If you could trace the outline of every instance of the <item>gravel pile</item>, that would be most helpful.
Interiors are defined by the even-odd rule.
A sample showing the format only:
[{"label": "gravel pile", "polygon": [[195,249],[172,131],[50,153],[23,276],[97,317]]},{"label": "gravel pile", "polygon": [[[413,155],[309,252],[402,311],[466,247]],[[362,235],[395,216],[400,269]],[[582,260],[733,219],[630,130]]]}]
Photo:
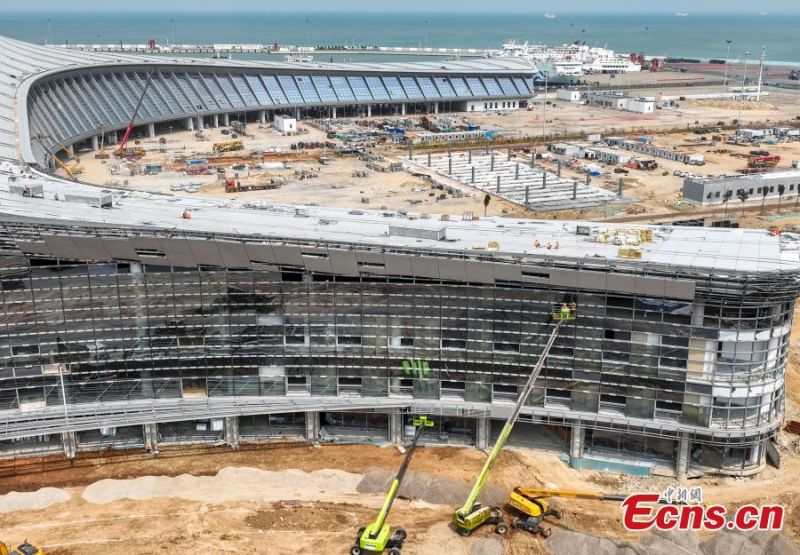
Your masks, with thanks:
[{"label": "gravel pile", "polygon": [[21,511],[43,509],[55,504],[69,500],[72,497],[70,493],[61,489],[49,487],[45,487],[33,492],[13,492],[0,496],[0,514]]}]

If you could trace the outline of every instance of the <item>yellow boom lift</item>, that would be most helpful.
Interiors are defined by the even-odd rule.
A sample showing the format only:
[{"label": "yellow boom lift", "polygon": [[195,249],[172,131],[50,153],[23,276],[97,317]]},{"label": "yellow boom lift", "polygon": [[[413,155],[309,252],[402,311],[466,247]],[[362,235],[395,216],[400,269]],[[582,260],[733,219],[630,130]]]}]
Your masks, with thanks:
[{"label": "yellow boom lift", "polygon": [[453,513],[453,521],[459,534],[463,536],[468,536],[476,529],[485,524],[495,524],[495,532],[502,534],[509,529],[502,519],[502,511],[498,508],[486,507],[476,501],[484,486],[490,470],[508,438],[526,400],[562,327],[567,322],[575,319],[577,315],[574,303],[571,310],[567,304],[562,304],[560,309],[552,310],[552,319],[556,324],[540,356],[520,394],[515,406],[500,434],[464,504]]},{"label": "yellow boom lift", "polygon": [[2,542],[0,542],[0,555],[45,555],[45,552],[39,548],[29,544],[26,540],[14,550],[9,550],[8,546]]},{"label": "yellow boom lift", "polygon": [[356,541],[350,551],[350,555],[361,555],[365,553],[382,553],[389,548],[389,555],[400,555],[403,543],[407,535],[406,531],[400,527],[393,532],[386,521],[393,502],[396,497],[420,437],[425,429],[433,426],[434,422],[423,415],[413,419],[413,424],[416,428],[414,439],[406,453],[397,475],[392,482],[388,493],[381,508],[377,520],[366,527],[359,529]]},{"label": "yellow boom lift", "polygon": [[561,497],[610,501],[622,501],[626,498],[626,494],[606,494],[590,492],[580,492],[563,490],[541,489],[518,487],[509,495],[508,504],[522,515],[522,517],[513,517],[512,526],[535,534],[539,533],[545,538],[549,537],[551,532],[549,528],[542,527],[541,523],[544,518],[551,515],[560,520],[563,516],[563,511],[559,509],[552,509],[547,499],[553,497]]}]

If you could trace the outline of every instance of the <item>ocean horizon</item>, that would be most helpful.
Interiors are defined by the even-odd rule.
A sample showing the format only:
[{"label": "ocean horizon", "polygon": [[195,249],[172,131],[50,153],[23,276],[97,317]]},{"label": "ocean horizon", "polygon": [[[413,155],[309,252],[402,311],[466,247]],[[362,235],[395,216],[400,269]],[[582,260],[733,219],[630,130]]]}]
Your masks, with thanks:
[{"label": "ocean horizon", "polygon": [[[498,48],[510,39],[555,45],[574,42],[607,47],[622,53],[637,52],[652,56],[725,59],[728,53],[727,40],[731,40],[730,60],[742,60],[747,52],[751,61],[758,59],[764,46],[768,63],[800,63],[800,50],[795,39],[800,25],[800,14],[693,14],[683,17],[672,14],[555,14],[555,19],[544,18],[544,12],[514,13],[345,13],[325,12],[301,13],[279,12],[84,12],[5,12],[0,22],[0,35],[40,44],[109,44],[126,43],[143,44],[153,38],[158,44],[271,43],[302,45],[341,45]],[[366,59],[363,55],[353,55],[353,60]]]}]

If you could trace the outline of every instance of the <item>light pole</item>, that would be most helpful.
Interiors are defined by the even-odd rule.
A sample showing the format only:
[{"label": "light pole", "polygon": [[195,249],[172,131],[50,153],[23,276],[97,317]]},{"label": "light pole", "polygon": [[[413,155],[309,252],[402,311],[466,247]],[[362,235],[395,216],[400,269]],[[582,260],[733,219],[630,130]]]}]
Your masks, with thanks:
[{"label": "light pole", "polygon": [[730,39],[726,39],[727,49],[725,64],[724,90],[728,93],[729,85],[728,79],[729,71],[729,67],[730,51],[732,40]]},{"label": "light pole", "polygon": [[744,67],[742,79],[742,97],[739,104],[739,109],[737,129],[741,127],[742,107],[742,102],[745,100],[747,75],[747,67],[749,54],[749,51],[745,51],[744,54],[745,58],[744,63]]},{"label": "light pole", "polygon": [[542,141],[544,145],[546,134],[546,104],[548,81],[548,74],[546,73],[544,74],[545,80],[544,91],[542,101]]},{"label": "light pole", "polygon": [[171,18],[171,38],[172,44],[174,47],[176,41],[175,36],[175,20]]}]

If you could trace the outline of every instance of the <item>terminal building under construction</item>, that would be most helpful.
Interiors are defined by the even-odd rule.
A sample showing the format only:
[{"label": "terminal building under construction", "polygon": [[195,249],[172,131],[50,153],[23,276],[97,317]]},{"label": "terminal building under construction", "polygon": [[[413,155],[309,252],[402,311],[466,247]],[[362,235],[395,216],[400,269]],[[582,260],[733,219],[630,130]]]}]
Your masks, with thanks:
[{"label": "terminal building under construction", "polygon": [[[208,199],[112,195],[110,202],[99,202],[99,189],[31,172],[60,146],[13,130],[15,146],[0,178],[0,455],[11,456],[114,448],[157,449],[176,443],[239,444],[287,438],[313,442],[399,442],[405,439],[405,419],[412,414],[433,414],[437,427],[426,442],[486,447],[498,432],[552,329],[551,310],[564,302],[576,302],[578,318],[565,325],[523,410],[510,444],[557,451],[574,466],[646,472],[749,474],[763,468],[768,444],[783,418],[785,365],[800,268],[798,238],[756,230],[642,226],[487,218],[466,221],[410,220],[401,213],[281,206],[260,210],[228,207]],[[15,90],[17,105],[31,108],[21,96],[37,87],[31,77]],[[197,215],[190,220],[179,216],[187,208]]]}]

